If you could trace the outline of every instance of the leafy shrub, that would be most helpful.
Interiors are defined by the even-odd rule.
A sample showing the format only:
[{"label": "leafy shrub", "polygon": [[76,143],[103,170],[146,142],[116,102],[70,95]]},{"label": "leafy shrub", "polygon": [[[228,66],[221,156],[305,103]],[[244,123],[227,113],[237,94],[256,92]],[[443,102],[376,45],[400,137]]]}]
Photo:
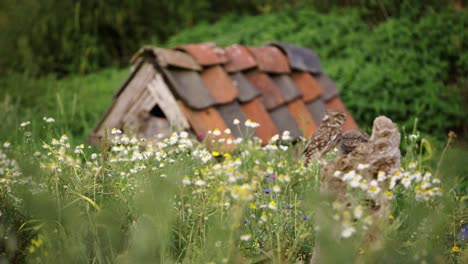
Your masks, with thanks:
[{"label": "leafy shrub", "polygon": [[254,1],[246,0],[227,1],[213,0],[191,1],[174,1],[170,0],[148,1],[141,0],[119,1],[117,5],[116,1],[70,1],[46,0],[38,2],[33,0],[23,0],[19,1],[5,0],[0,3],[0,72],[20,71],[35,76],[51,73],[62,75],[73,73],[85,73],[108,65],[126,64],[132,53],[151,39],[162,44],[168,37],[181,29],[202,21],[213,21],[220,18],[227,13],[250,14],[261,12],[259,8],[265,5],[270,6],[285,5],[282,1],[274,0],[258,0]]},{"label": "leafy shrub", "polygon": [[423,16],[418,22],[408,18],[390,19],[374,27],[370,27],[362,18],[362,14],[356,10],[337,11],[326,15],[320,14],[310,9],[288,9],[282,12],[250,17],[230,16],[213,25],[205,24],[186,30],[169,39],[168,44],[214,41],[222,45],[237,43],[252,45],[262,44],[274,40],[287,42],[311,48],[318,53],[325,70],[337,83],[341,89],[343,99],[353,115],[364,128],[369,127],[374,117],[381,114],[387,115],[404,126],[411,127],[412,120],[407,117],[419,117],[422,121],[420,129],[424,132],[443,137],[449,129],[463,126],[468,117],[463,107],[463,100],[456,86],[466,89],[462,76],[468,76],[467,58],[468,34],[464,27],[468,22],[467,11],[446,11]]},{"label": "leafy shrub", "polygon": [[246,0],[224,1],[219,0],[177,1],[165,0],[153,1],[135,0],[119,1],[117,5],[114,1],[69,1],[47,0],[40,1],[28,0],[15,1],[11,0],[0,1],[0,72],[21,71],[35,76],[53,73],[64,75],[72,73],[84,73],[110,65],[126,64],[129,57],[138,47],[150,41],[163,43],[172,35],[187,27],[203,22],[211,23],[229,14],[243,15],[248,14],[253,15],[272,12],[302,5],[311,6],[323,11],[329,11],[339,7],[356,7],[363,11],[367,22],[374,23],[393,17],[406,16],[418,17],[430,10],[442,10],[453,4],[448,0],[415,1],[411,0],[399,1],[395,0],[375,1],[360,0],[346,1],[302,0]]}]

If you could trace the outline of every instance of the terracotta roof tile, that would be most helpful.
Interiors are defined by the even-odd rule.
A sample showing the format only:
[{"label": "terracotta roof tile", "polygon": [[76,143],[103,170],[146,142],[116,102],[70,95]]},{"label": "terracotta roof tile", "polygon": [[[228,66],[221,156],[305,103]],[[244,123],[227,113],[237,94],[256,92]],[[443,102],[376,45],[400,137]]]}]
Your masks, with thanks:
[{"label": "terracotta roof tile", "polygon": [[316,123],[313,118],[312,115],[302,100],[303,99],[297,99],[287,104],[289,105],[287,106],[289,111],[292,115],[301,130],[303,135],[307,137],[311,136],[316,129],[317,127]]},{"label": "terracotta roof tile", "polygon": [[[149,124],[139,129],[139,133],[150,134],[152,129],[166,129],[170,133],[170,128],[175,126],[178,121],[184,127],[188,126],[197,134],[207,135],[208,131],[216,129],[224,130],[229,127],[233,137],[246,136],[245,120],[249,119],[261,124],[255,130],[253,135],[258,136],[265,145],[273,135],[289,130],[293,139],[303,136],[310,136],[321,122],[327,107],[345,111],[348,116],[344,129],[358,128],[356,124],[340,100],[337,87],[322,71],[318,58],[313,51],[284,43],[274,43],[268,46],[258,47],[249,47],[237,45],[222,48],[212,43],[202,43],[179,46],[172,50],[153,47],[145,47],[139,50],[132,59],[136,66],[122,87],[114,96],[112,105],[93,133],[103,136],[106,123],[118,128],[126,123],[137,122],[149,122],[148,120],[160,120],[162,125],[155,126]],[[160,113],[153,113],[153,107],[162,107]],[[234,125],[232,119],[239,119],[240,125]],[[178,116],[186,118],[185,123],[181,123]],[[173,100],[164,100],[165,95]],[[179,116],[169,114],[176,111]],[[150,88],[149,83],[155,84]]]},{"label": "terracotta roof tile", "polygon": [[206,66],[220,64],[228,62],[223,48],[219,47],[214,43],[202,43],[200,44],[192,44],[177,46],[176,49],[185,51],[189,53],[196,61],[199,65]]},{"label": "terracotta roof tile", "polygon": [[267,111],[264,106],[258,98],[254,98],[254,99],[247,102],[241,105],[243,111],[251,120],[260,124],[262,124],[255,129],[257,135],[264,143],[268,142],[270,138],[279,133],[279,131],[276,126],[272,118]]},{"label": "terracotta roof tile", "polygon": [[274,82],[270,79],[268,75],[259,71],[251,71],[246,73],[246,77],[261,94],[261,100],[265,107],[269,110],[276,108],[285,103],[286,101],[284,97],[279,89]]},{"label": "terracotta roof tile", "polygon": [[191,126],[197,135],[206,136],[209,131],[213,131],[218,128],[220,131],[224,131],[227,127],[222,117],[216,108],[212,107],[208,107],[202,110],[196,110],[192,109],[180,100],[177,102],[179,106],[186,116]]},{"label": "terracotta roof tile", "polygon": [[347,113],[346,114],[346,120],[343,126],[343,129],[346,130],[354,129],[358,129],[358,126],[352,116],[348,111],[341,100],[337,95],[326,103],[327,107]]},{"label": "terracotta roof tile", "polygon": [[249,51],[247,47],[236,44],[225,48],[225,54],[227,58],[228,62],[224,66],[225,70],[229,72],[237,72],[253,68],[257,66],[257,64],[254,58]]},{"label": "terracotta roof tile", "polygon": [[211,94],[215,99],[218,104],[223,104],[231,102],[235,100],[238,96],[237,90],[232,81],[220,65],[216,65],[205,69],[201,74],[201,77],[204,83],[205,87],[207,87]]},{"label": "terracotta roof tile", "polygon": [[270,73],[283,74],[288,74],[291,70],[289,65],[288,60],[281,51],[277,48],[273,46],[265,46],[261,47],[248,47],[249,51],[251,52],[257,63],[259,69],[266,72]]},{"label": "terracotta roof tile", "polygon": [[310,102],[315,100],[319,98],[324,92],[320,85],[317,82],[313,76],[306,72],[294,72],[292,75],[293,80],[296,85],[301,91],[303,96],[303,100],[306,102]]},{"label": "terracotta roof tile", "polygon": [[270,44],[276,46],[286,53],[290,64],[292,69],[300,71],[310,72],[316,74],[322,73],[322,69],[321,67],[319,58],[315,52],[309,49],[289,44],[277,42],[272,42],[274,43]]}]

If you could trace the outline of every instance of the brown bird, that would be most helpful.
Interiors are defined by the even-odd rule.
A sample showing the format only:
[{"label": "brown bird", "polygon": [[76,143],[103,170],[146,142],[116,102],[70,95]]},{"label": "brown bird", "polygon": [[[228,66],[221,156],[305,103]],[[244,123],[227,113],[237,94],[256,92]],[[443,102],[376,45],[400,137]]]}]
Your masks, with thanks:
[{"label": "brown bird", "polygon": [[332,148],[336,146],[340,139],[343,131],[342,128],[343,123],[345,122],[346,116],[343,112],[338,111],[329,109],[326,114],[318,128],[311,137],[310,141],[305,149],[303,153],[305,156],[305,166],[307,167],[312,159],[319,159],[320,163],[326,164],[326,161],[322,159]]},{"label": "brown bird", "polygon": [[359,144],[363,143],[367,143],[369,139],[369,135],[365,132],[358,130],[350,130],[343,132],[341,137],[338,143],[338,147],[341,153],[344,154],[348,154],[354,150]]}]

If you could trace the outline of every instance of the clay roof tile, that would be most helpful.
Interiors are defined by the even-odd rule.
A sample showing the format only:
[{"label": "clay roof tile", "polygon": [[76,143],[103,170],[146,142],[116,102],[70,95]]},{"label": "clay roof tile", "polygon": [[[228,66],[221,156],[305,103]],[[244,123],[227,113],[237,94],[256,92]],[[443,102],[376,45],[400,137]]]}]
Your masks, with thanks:
[{"label": "clay roof tile", "polygon": [[225,63],[228,61],[223,48],[219,47],[214,43],[209,42],[207,43],[195,44],[191,44],[179,46],[178,45],[175,49],[184,51],[190,54],[195,60],[199,64],[203,66],[207,66]]},{"label": "clay roof tile", "polygon": [[291,70],[289,64],[287,57],[276,47],[272,46],[264,46],[262,47],[248,47],[249,51],[251,52],[257,63],[259,69],[265,72],[271,73],[282,74],[289,74]]},{"label": "clay roof tile", "polygon": [[253,68],[257,66],[257,64],[254,58],[246,47],[236,44],[235,45],[229,46],[224,49],[227,61],[224,65],[225,70],[229,72],[237,72]]},{"label": "clay roof tile", "polygon": [[231,79],[223,69],[221,66],[217,65],[205,69],[201,74],[201,77],[206,87],[207,87],[211,94],[215,99],[217,104],[223,104],[231,102],[238,98],[238,92]]}]

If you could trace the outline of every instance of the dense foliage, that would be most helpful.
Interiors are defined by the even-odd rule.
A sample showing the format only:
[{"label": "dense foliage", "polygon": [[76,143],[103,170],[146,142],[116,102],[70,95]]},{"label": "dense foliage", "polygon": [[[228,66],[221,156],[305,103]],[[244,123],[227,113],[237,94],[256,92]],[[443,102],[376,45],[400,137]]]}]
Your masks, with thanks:
[{"label": "dense foliage", "polygon": [[48,0],[39,1],[31,0],[5,0],[0,2],[0,74],[12,71],[22,71],[34,76],[55,73],[61,75],[68,74],[85,73],[106,66],[118,64],[126,64],[130,55],[143,44],[150,42],[162,44],[172,35],[187,27],[203,22],[213,22],[229,14],[243,15],[248,14],[252,15],[273,12],[299,6],[315,7],[323,11],[333,10],[336,6],[357,7],[362,10],[363,19],[374,24],[389,18],[402,16],[417,18],[432,10],[442,10],[453,7],[453,3],[448,0],[415,1],[411,0],[400,1],[394,0],[375,1],[361,0],[344,1],[302,0],[239,0],[223,1],[219,0],[177,1],[168,0],[150,1],[142,0],[120,1],[84,1],[76,0],[70,1]]},{"label": "dense foliage", "polygon": [[192,1],[174,1],[170,0],[148,1],[142,0],[120,1],[70,1],[48,0],[41,1],[27,0],[16,1],[6,0],[0,2],[0,73],[11,71],[22,71],[35,76],[49,73],[66,74],[86,73],[104,66],[115,65],[121,63],[126,64],[130,55],[142,45],[151,40],[162,44],[169,36],[182,29],[202,21],[213,21],[230,12],[241,14],[247,14],[258,13],[257,7],[261,6],[263,2],[273,3],[278,1],[254,1],[246,0],[226,1],[214,0]]}]

